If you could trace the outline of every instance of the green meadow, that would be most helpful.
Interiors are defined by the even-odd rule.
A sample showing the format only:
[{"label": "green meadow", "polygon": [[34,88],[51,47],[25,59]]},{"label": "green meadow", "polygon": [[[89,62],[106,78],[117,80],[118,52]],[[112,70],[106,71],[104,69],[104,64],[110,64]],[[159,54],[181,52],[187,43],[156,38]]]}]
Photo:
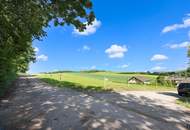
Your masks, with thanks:
[{"label": "green meadow", "polygon": [[[114,91],[169,91],[176,90],[176,88],[174,87],[161,86],[155,83],[157,77],[156,75],[140,74],[124,74],[113,72],[64,72],[66,73],[62,73],[42,74],[38,74],[37,77],[49,84],[59,87],[66,87],[83,90],[87,90],[104,91],[109,91],[107,90]],[[141,76],[148,77],[150,78],[152,83],[151,85],[139,84],[128,84],[128,79],[133,76]]]}]

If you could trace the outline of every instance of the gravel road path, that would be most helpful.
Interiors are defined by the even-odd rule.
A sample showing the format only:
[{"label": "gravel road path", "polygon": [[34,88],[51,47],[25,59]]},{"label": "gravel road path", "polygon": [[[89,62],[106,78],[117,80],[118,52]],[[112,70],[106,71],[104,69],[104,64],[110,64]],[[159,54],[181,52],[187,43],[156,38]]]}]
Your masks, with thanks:
[{"label": "gravel road path", "polygon": [[0,101],[0,130],[186,130],[186,124],[190,122],[190,110],[175,104],[175,101],[178,97],[175,92],[134,92],[134,91],[118,93],[114,92],[94,93],[90,92],[86,93],[70,89],[53,87],[33,77],[20,77],[13,87],[16,87],[9,97],[5,98]]}]

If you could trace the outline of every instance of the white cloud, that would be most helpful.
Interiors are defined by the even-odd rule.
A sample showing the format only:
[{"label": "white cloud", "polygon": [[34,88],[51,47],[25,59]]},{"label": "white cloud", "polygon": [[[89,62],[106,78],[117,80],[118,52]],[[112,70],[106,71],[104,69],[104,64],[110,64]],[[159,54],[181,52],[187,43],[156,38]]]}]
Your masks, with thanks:
[{"label": "white cloud", "polygon": [[124,53],[128,51],[127,47],[125,46],[120,46],[116,44],[112,44],[114,45],[111,45],[111,47],[105,50],[105,53],[107,53],[110,59],[111,58],[123,58],[124,57]]},{"label": "white cloud", "polygon": [[78,49],[77,51],[81,52],[84,51],[90,51],[91,49],[89,46],[85,45],[83,47]]},{"label": "white cloud", "polygon": [[89,46],[85,45],[83,46],[83,50],[89,51],[91,48]]},{"label": "white cloud", "polygon": [[178,44],[167,44],[166,46],[172,49],[184,48],[188,48],[190,46],[190,42],[188,41],[183,42]]},{"label": "white cloud", "polygon": [[39,52],[39,48],[38,47],[34,47],[34,50],[36,53]]},{"label": "white cloud", "polygon": [[157,66],[154,67],[150,69],[153,71],[162,71],[166,69],[165,67]]},{"label": "white cloud", "polygon": [[151,61],[158,61],[167,60],[169,58],[167,56],[160,54],[156,54],[152,56]]},{"label": "white cloud", "polygon": [[47,61],[48,60],[48,56],[47,56],[43,54],[38,56],[37,55],[37,60],[40,61]]},{"label": "white cloud", "polygon": [[124,69],[125,69],[129,67],[129,65],[128,64],[124,64],[118,67]]},{"label": "white cloud", "polygon": [[188,16],[190,16],[190,13],[187,13],[189,14],[185,14]]},{"label": "white cloud", "polygon": [[175,24],[164,27],[164,30],[163,28],[162,33],[165,33],[177,30],[178,29],[186,28],[190,27],[190,18],[185,18],[184,20],[183,18],[183,23],[179,24]]},{"label": "white cloud", "polygon": [[[43,54],[42,54],[40,55],[39,55],[36,57],[37,61],[47,61],[48,60],[48,56],[47,56]],[[38,47],[34,47],[34,50],[36,54],[37,55],[39,51],[39,48]]]},{"label": "white cloud", "polygon": [[95,33],[97,29],[101,26],[101,21],[100,21],[96,19],[95,19],[91,25],[87,25],[85,30],[82,32],[81,32],[77,29],[75,28],[73,32],[73,34],[87,36]]},{"label": "white cloud", "polygon": [[96,69],[96,66],[95,65],[91,66],[90,69],[93,69],[91,70]]},{"label": "white cloud", "polygon": [[190,30],[188,33],[188,37],[190,38]]}]

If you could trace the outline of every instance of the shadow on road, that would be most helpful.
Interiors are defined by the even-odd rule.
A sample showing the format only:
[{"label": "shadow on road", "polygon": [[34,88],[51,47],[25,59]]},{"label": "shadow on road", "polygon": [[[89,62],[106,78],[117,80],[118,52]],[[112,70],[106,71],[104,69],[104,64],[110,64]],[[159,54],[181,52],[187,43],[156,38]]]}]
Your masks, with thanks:
[{"label": "shadow on road", "polygon": [[[172,96],[178,98],[180,97],[177,93],[173,92],[159,92],[157,93],[169,96]],[[177,91],[177,90],[176,89],[176,91]]]},{"label": "shadow on road", "polygon": [[62,81],[50,78],[41,78],[41,80],[52,85],[59,87],[70,88],[81,91],[88,91],[103,92],[110,92],[113,90],[111,89],[105,89],[104,87],[100,86],[84,86],[78,83],[70,82],[66,81]]},{"label": "shadow on road", "polygon": [[[182,110],[178,108],[165,107],[159,104],[154,100],[149,99],[145,96],[137,97],[131,94],[124,95],[111,91],[98,92],[92,91],[85,92],[80,90],[76,91],[71,89],[64,88],[64,89],[53,87],[46,84],[35,78],[31,78],[21,77],[17,83],[18,87],[12,94],[11,99],[7,98],[8,102],[4,103],[1,103],[0,112],[0,128],[3,128],[7,130],[23,129],[24,130],[36,130],[40,129],[47,130],[60,130],[64,129],[75,130],[86,130],[84,129],[92,130],[96,129],[111,130],[134,129],[142,129],[146,130],[150,129],[171,130],[178,130],[184,128],[186,121],[190,117],[190,113],[186,111]],[[71,83],[65,83],[68,85],[74,85]]]}]

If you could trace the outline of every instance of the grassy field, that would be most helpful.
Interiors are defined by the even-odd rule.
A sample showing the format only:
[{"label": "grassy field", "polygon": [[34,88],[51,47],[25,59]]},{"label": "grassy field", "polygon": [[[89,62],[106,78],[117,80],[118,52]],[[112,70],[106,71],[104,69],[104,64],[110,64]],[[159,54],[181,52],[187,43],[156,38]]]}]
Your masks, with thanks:
[{"label": "grassy field", "polygon": [[95,72],[91,73],[93,72],[89,73],[82,72],[78,73],[74,73],[72,74],[80,75],[80,76],[92,78],[97,79],[104,80],[106,78],[113,82],[118,83],[127,83],[128,79],[133,76],[142,76],[150,78],[152,81],[153,82],[154,82],[157,76],[153,75],[137,74],[123,74],[111,72]]},{"label": "grassy field", "polygon": [[148,91],[161,91],[176,90],[176,88],[172,87],[161,86],[155,85],[132,84],[128,84],[127,81],[130,77],[138,75],[139,76],[143,76],[148,77],[152,79],[152,82],[154,82],[157,76],[153,75],[132,74],[122,74],[111,72],[95,72],[91,73],[81,72],[74,72],[70,73],[65,73],[45,74],[41,74],[37,75],[37,77],[50,84],[55,85],[59,87],[66,87],[85,90],[107,91],[105,90],[122,91],[126,91],[124,90],[131,91],[143,91],[141,90]]}]

